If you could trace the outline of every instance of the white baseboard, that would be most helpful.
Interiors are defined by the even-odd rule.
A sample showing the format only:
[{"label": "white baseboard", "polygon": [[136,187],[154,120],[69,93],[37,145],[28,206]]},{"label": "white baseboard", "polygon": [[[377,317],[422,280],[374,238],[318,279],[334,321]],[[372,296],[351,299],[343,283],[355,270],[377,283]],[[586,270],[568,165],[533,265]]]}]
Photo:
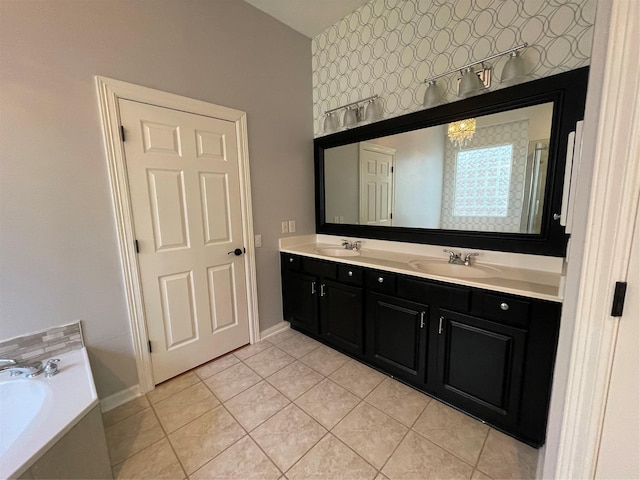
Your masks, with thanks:
[{"label": "white baseboard", "polygon": [[117,407],[127,402],[143,395],[140,385],[136,385],[120,391],[107,397],[100,399],[100,403],[101,411],[104,413]]},{"label": "white baseboard", "polygon": [[286,320],[279,323],[260,332],[260,340],[265,340],[267,338],[290,328],[290,324]]}]

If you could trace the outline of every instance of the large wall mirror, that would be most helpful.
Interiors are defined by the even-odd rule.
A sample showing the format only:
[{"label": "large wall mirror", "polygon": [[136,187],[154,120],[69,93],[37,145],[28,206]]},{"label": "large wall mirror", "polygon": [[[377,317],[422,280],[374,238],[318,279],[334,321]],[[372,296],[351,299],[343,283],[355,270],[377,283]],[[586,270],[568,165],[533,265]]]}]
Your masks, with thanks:
[{"label": "large wall mirror", "polygon": [[560,213],[568,135],[583,116],[588,69],[584,68],[396,118],[315,139],[317,232],[340,235],[560,256],[565,254],[567,237],[553,213]]}]

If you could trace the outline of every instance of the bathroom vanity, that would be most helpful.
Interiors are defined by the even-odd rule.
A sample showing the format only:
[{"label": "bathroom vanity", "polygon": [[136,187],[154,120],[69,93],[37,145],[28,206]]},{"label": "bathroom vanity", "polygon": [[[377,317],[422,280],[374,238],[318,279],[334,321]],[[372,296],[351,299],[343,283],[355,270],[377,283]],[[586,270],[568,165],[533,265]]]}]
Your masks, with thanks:
[{"label": "bathroom vanity", "polygon": [[281,247],[282,285],[284,316],[294,328],[396,378],[534,446],[544,444],[547,415],[561,309],[558,293],[559,275],[504,267],[487,274],[493,267],[487,265],[459,266],[461,278],[455,279],[456,271],[434,274],[419,269],[421,261],[439,268],[449,265],[445,257],[433,258],[363,249],[358,256],[333,257],[322,254],[329,249],[313,243]]},{"label": "bathroom vanity", "polygon": [[[583,116],[589,68],[582,68],[314,139],[316,220],[316,238],[298,242],[290,238],[280,240],[284,318],[295,328],[331,346],[532,445],[541,446],[544,441],[561,312],[563,260],[569,239],[570,181],[579,122]],[[441,249],[482,251],[466,265],[449,264]],[[340,247],[340,238],[363,241],[360,252]],[[460,123],[472,126],[464,141],[454,136]],[[332,236],[331,243],[321,244],[320,236]]]}]

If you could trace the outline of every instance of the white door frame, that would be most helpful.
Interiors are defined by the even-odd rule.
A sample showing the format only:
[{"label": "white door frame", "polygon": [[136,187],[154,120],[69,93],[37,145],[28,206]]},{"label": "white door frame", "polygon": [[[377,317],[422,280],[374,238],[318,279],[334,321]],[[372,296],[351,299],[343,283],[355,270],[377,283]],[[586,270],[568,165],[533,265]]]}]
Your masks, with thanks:
[{"label": "white door frame", "polygon": [[98,96],[110,180],[125,287],[125,291],[137,366],[138,381],[143,394],[155,389],[152,372],[142,295],[138,260],[135,248],[135,239],[124,148],[120,135],[120,117],[118,104],[119,98],[235,122],[237,136],[240,172],[241,208],[244,242],[246,247],[245,266],[247,277],[247,290],[250,342],[254,343],[260,340],[257,295],[257,284],[248,153],[248,143],[246,113],[241,111],[96,75],[95,79]]},{"label": "white door frame", "polygon": [[[569,375],[562,416],[558,421],[561,425],[556,462],[544,468],[547,477],[569,479],[594,479],[598,451],[601,437],[619,319],[610,316],[614,284],[627,278],[636,214],[640,197],[640,141],[637,133],[640,129],[640,64],[637,43],[638,21],[640,17],[640,3],[630,0],[612,0],[611,12],[602,86],[595,85],[588,88],[601,88],[602,93],[596,130],[593,171],[582,265],[574,318],[562,320],[573,321],[573,335]],[[588,182],[587,177],[578,180]]]}]

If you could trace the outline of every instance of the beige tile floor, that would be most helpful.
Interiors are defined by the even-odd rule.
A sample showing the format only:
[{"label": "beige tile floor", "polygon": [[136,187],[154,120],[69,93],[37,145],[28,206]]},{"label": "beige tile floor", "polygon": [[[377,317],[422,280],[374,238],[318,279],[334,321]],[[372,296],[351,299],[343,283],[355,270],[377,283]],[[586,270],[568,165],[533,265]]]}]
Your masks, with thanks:
[{"label": "beige tile floor", "polygon": [[104,420],[114,478],[185,479],[433,479],[503,479],[534,478],[538,451],[329,348],[293,330],[287,330],[257,344],[245,347],[159,385],[154,391],[104,414]]}]

